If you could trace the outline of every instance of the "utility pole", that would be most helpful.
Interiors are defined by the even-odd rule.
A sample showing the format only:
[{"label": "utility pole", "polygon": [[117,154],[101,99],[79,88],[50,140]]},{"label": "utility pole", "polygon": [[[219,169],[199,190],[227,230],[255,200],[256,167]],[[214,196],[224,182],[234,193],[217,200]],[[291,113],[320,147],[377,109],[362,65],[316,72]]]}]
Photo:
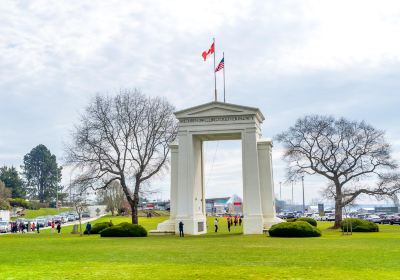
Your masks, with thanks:
[{"label": "utility pole", "polygon": [[293,190],[294,180],[291,180],[292,186],[291,200],[292,208],[294,205],[294,194]]},{"label": "utility pole", "polygon": [[304,188],[304,176],[302,176],[302,196],[303,210],[303,215],[305,212],[305,203]]}]

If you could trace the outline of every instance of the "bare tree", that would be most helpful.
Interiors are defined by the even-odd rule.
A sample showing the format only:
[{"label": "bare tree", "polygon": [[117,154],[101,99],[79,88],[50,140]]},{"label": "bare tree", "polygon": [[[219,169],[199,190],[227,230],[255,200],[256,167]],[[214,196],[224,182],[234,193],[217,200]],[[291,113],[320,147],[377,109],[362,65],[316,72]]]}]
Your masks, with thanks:
[{"label": "bare tree", "polygon": [[173,113],[174,108],[166,100],[159,98],[148,98],[136,90],[132,91],[126,90],[113,97],[102,96],[98,95],[88,106],[81,118],[80,124],[76,126],[72,136],[72,143],[67,149],[67,162],[81,169],[81,175],[74,178],[74,182],[82,188],[90,188],[97,190],[108,188],[112,182],[117,180],[120,184],[132,211],[132,224],[138,224],[138,206],[141,186],[165,167],[168,160],[169,144],[175,139],[177,132],[177,123]]},{"label": "bare tree", "polygon": [[304,174],[317,174],[326,178],[329,182],[326,192],[327,196],[335,200],[335,228],[339,227],[342,219],[342,208],[351,203],[361,194],[371,195],[378,198],[394,196],[398,193],[399,187],[396,175],[387,175],[385,171],[396,169],[397,165],[390,155],[391,149],[384,137],[384,132],[376,129],[364,122],[353,122],[343,118],[337,119],[330,117],[312,115],[297,120],[294,126],[275,137],[279,142],[283,144],[285,149],[283,157],[288,163],[288,178],[295,179]]},{"label": "bare tree", "polygon": [[119,181],[116,180],[111,183],[108,188],[99,191],[98,195],[102,203],[105,203],[107,206],[107,210],[111,212],[113,217],[115,213],[115,212],[122,208],[125,197],[125,195],[119,182]]}]

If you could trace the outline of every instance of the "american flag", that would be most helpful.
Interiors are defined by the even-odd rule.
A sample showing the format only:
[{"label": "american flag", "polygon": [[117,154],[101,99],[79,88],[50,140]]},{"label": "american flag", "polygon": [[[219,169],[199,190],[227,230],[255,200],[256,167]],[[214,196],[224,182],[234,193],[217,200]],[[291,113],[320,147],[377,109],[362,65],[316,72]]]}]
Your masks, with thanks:
[{"label": "american flag", "polygon": [[224,68],[224,58],[222,58],[222,59],[215,70],[215,72],[217,72]]}]

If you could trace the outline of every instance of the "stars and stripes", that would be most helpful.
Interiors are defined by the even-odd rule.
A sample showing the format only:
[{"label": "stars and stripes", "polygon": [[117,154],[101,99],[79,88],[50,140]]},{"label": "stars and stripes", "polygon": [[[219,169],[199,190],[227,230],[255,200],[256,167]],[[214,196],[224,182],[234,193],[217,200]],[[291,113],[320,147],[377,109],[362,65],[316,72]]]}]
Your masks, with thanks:
[{"label": "stars and stripes", "polygon": [[222,58],[222,59],[215,70],[215,72],[217,72],[224,68],[224,58]]}]

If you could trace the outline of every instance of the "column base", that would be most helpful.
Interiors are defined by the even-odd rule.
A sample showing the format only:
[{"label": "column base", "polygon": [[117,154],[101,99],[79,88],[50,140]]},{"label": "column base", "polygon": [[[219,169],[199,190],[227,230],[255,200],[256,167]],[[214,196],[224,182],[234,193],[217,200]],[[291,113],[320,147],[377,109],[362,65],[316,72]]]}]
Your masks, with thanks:
[{"label": "column base", "polygon": [[285,220],[279,218],[275,216],[276,217],[264,217],[263,222],[263,226],[265,230],[271,229],[270,228],[270,227],[276,224],[283,222],[285,222]]},{"label": "column base", "polygon": [[175,233],[179,235],[179,222],[182,221],[184,225],[183,230],[184,228],[184,234],[193,235],[198,235],[207,233],[207,226],[206,217],[186,218],[178,218],[178,216],[175,220]]},{"label": "column base", "polygon": [[255,215],[253,216],[246,216],[244,217],[243,226],[243,234],[247,235],[248,234],[262,234],[263,232],[263,217],[260,215]]},{"label": "column base", "polygon": [[175,235],[175,221],[171,219],[167,220],[158,224],[156,230],[153,230],[149,231],[150,235]]}]

